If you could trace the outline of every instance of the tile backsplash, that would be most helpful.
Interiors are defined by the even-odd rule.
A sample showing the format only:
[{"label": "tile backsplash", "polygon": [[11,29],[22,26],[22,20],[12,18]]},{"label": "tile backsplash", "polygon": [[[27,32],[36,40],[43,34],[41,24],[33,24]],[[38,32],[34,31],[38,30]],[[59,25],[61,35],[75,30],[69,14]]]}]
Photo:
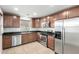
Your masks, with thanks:
[{"label": "tile backsplash", "polygon": [[20,28],[4,28],[4,30],[2,31],[7,32],[16,32],[20,31]]}]

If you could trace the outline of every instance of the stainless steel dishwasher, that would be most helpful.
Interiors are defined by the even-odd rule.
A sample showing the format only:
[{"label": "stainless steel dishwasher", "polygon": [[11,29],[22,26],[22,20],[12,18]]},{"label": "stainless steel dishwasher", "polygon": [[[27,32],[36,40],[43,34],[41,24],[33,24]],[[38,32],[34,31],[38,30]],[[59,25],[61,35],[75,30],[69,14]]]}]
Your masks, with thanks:
[{"label": "stainless steel dishwasher", "polygon": [[21,35],[13,35],[12,38],[12,46],[16,46],[21,44]]}]

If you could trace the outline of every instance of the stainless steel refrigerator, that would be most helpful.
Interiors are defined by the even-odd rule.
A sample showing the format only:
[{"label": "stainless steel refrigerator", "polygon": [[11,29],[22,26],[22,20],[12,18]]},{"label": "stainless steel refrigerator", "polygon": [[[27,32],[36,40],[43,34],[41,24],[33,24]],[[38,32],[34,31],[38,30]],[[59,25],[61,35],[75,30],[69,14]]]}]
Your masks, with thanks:
[{"label": "stainless steel refrigerator", "polygon": [[79,18],[78,17],[76,18],[67,19],[55,21],[55,51],[56,53],[65,54],[79,54]]}]

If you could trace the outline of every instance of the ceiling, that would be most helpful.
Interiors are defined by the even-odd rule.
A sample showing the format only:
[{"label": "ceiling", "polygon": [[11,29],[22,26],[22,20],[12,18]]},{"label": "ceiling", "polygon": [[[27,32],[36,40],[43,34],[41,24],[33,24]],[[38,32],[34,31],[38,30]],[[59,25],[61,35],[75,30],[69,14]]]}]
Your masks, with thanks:
[{"label": "ceiling", "polygon": [[[22,17],[40,17],[48,15],[62,10],[70,7],[73,7],[75,5],[0,5],[0,9],[1,7],[4,13],[10,13],[18,15]],[[14,11],[14,8],[18,8],[17,12],[15,9]]]}]

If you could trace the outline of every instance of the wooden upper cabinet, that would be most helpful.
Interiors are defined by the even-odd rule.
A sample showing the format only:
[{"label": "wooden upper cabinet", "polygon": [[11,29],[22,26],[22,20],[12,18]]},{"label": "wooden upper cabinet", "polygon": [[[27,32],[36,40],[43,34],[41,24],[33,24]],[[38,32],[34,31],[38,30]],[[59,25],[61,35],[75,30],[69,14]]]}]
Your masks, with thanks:
[{"label": "wooden upper cabinet", "polygon": [[32,19],[32,28],[35,28],[35,19]]},{"label": "wooden upper cabinet", "polygon": [[75,17],[79,17],[79,6],[77,7],[75,7],[69,10],[69,18]]},{"label": "wooden upper cabinet", "polygon": [[63,12],[58,13],[56,19],[59,20],[66,19],[67,17],[67,11],[63,11]]},{"label": "wooden upper cabinet", "polygon": [[42,23],[45,22],[44,19],[45,18],[40,18],[40,27],[42,27]]},{"label": "wooden upper cabinet", "polygon": [[35,21],[35,28],[40,28],[40,21],[41,20],[37,19]]},{"label": "wooden upper cabinet", "polygon": [[35,28],[40,28],[40,19],[36,18],[35,18],[33,19],[32,20],[32,27]]},{"label": "wooden upper cabinet", "polygon": [[16,16],[4,15],[4,22],[3,20],[4,24],[3,22],[4,28],[19,28],[20,26],[20,17],[18,16]]},{"label": "wooden upper cabinet", "polygon": [[4,22],[3,20],[4,24],[3,22],[4,27],[12,27],[12,21],[13,23],[12,19],[13,21],[12,16],[6,16],[8,15],[4,16]]},{"label": "wooden upper cabinet", "polygon": [[57,20],[67,19],[70,18],[79,17],[79,7],[77,6],[78,7],[74,7],[61,12],[57,14]]},{"label": "wooden upper cabinet", "polygon": [[49,27],[49,20],[48,16],[46,17],[44,17],[40,18],[40,27],[45,28]]},{"label": "wooden upper cabinet", "polygon": [[20,27],[20,17],[18,16],[14,16],[13,19],[13,27],[16,28]]},{"label": "wooden upper cabinet", "polygon": [[53,15],[49,17],[49,26],[52,28],[54,28],[55,24],[54,26],[56,19],[57,21],[57,15]]}]

